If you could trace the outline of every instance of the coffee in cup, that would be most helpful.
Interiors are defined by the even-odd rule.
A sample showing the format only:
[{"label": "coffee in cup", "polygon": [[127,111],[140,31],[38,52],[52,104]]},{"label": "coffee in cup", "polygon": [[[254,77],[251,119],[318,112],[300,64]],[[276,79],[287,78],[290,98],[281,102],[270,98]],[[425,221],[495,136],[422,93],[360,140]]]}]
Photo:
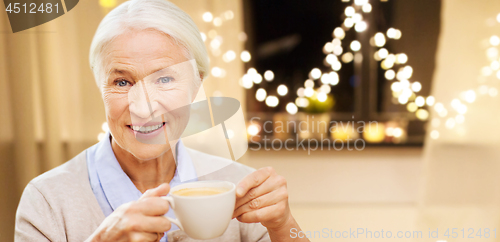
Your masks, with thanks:
[{"label": "coffee in cup", "polygon": [[169,202],[171,208],[174,212],[176,219],[167,217],[171,222],[175,224],[189,236],[194,239],[211,239],[221,236],[226,230],[233,215],[235,204],[235,184],[227,181],[198,181],[180,185],[171,189],[169,196],[161,197]]}]

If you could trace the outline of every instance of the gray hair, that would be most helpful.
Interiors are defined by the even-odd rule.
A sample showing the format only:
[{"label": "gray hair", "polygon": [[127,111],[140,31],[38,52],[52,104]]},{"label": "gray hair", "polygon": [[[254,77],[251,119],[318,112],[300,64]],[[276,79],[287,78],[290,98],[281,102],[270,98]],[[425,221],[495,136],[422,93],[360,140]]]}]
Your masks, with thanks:
[{"label": "gray hair", "polygon": [[128,30],[138,30],[153,29],[166,34],[171,37],[177,44],[183,48],[188,59],[195,59],[200,75],[204,78],[208,75],[209,61],[206,48],[197,27],[189,15],[172,3],[166,0],[130,0],[120,5],[108,13],[102,20],[97,29],[92,42],[89,55],[90,66],[94,74],[95,80],[100,90],[105,76],[103,69],[103,63],[105,47],[115,38]]}]

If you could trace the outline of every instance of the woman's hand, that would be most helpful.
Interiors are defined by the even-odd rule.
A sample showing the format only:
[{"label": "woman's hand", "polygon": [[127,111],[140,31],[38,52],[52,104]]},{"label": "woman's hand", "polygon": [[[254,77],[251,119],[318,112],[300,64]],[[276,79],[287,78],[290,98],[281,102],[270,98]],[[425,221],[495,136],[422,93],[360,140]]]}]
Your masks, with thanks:
[{"label": "woman's hand", "polygon": [[272,167],[266,167],[258,170],[248,175],[237,185],[236,192],[236,204],[233,218],[237,218],[240,222],[251,223],[259,222],[268,229],[278,229],[286,224],[292,216],[288,204],[288,192],[285,178],[277,174]]},{"label": "woman's hand", "polygon": [[111,241],[115,242],[150,241],[158,241],[163,237],[164,233],[170,229],[171,225],[169,220],[162,215],[166,214],[169,208],[168,202],[160,197],[167,195],[170,189],[169,185],[165,183],[153,189],[148,190],[143,194],[139,200],[121,205],[109,216],[104,220],[98,228],[87,241],[92,242],[104,242]]},{"label": "woman's hand", "polygon": [[266,167],[258,170],[248,175],[237,185],[236,192],[236,201],[235,210],[233,214],[233,218],[237,218],[239,222],[250,223],[255,223],[259,222],[267,228],[271,241],[275,242],[288,241],[310,241],[306,238],[300,238],[292,237],[292,230],[300,231],[301,229],[291,214],[288,203],[288,195],[286,179],[276,173],[272,167]]}]

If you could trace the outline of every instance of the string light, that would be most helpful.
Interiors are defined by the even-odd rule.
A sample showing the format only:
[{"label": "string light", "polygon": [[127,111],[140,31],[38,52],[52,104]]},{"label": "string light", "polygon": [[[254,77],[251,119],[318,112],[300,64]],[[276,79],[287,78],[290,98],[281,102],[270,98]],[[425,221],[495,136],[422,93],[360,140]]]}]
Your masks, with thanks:
[{"label": "string light", "polygon": [[293,115],[297,113],[298,111],[298,107],[293,103],[291,102],[286,105],[286,110],[288,113]]},{"label": "string light", "polygon": [[355,40],[351,42],[350,46],[351,50],[355,51],[355,52],[360,50],[361,49],[361,45],[359,41]]},{"label": "string light", "polygon": [[247,51],[245,50],[241,52],[240,57],[243,62],[245,62],[245,63],[250,61],[251,59],[251,54]]},{"label": "string light", "polygon": [[271,82],[269,81],[273,81],[274,77],[274,73],[271,70],[267,70],[266,72],[265,70],[264,77],[265,80]]},{"label": "string light", "polygon": [[207,22],[211,22],[213,18],[213,16],[211,12],[206,12],[202,15],[203,21]]},{"label": "string light", "polygon": [[267,93],[265,89],[261,88],[259,88],[256,92],[256,99],[260,102],[264,101],[266,98],[267,97]]},{"label": "string light", "polygon": [[280,85],[279,85],[277,89],[277,93],[281,96],[285,96],[288,92],[288,88],[284,85],[282,84]]},{"label": "string light", "polygon": [[279,99],[275,96],[271,95],[269,96],[265,99],[265,101],[266,105],[270,107],[276,107],[279,103]]}]

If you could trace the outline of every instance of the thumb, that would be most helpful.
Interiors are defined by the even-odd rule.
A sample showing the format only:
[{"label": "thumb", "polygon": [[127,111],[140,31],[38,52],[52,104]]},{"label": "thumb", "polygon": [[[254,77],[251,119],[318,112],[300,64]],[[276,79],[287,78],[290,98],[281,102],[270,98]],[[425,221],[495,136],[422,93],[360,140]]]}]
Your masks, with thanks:
[{"label": "thumb", "polygon": [[168,183],[164,183],[153,189],[148,189],[141,197],[140,199],[143,199],[149,197],[155,197],[164,196],[168,195],[170,188],[169,184]]}]

